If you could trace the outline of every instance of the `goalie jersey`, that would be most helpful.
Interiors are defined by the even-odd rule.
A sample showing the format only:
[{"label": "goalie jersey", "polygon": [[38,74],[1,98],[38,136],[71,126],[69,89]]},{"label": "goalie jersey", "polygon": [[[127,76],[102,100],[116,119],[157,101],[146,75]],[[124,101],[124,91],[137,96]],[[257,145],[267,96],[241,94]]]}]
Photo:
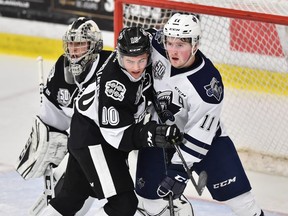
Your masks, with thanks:
[{"label": "goalie jersey", "polygon": [[[69,148],[80,148],[92,145],[102,144],[107,142],[115,148],[127,152],[137,148],[138,143],[147,141],[138,137],[141,129],[142,122],[145,116],[148,103],[152,96],[152,84],[151,65],[146,68],[141,77],[137,81],[128,76],[128,72],[120,66],[117,60],[116,53],[114,51],[101,69],[96,74],[96,81],[88,86],[76,103],[76,109],[71,122],[71,136],[68,143]],[[136,144],[134,140],[140,140]]]},{"label": "goalie jersey", "polygon": [[62,131],[67,130],[70,126],[70,122],[74,111],[73,109],[75,100],[79,95],[95,78],[95,73],[102,65],[108,57],[111,51],[106,51],[102,50],[98,56],[91,65],[90,67],[87,67],[85,71],[83,71],[81,75],[86,76],[81,83],[70,84],[65,81],[65,69],[67,65],[67,60],[64,55],[60,56],[48,75],[46,85],[44,89],[44,96],[39,115],[41,119],[44,123],[57,129]]},{"label": "goalie jersey", "polygon": [[[153,64],[152,68],[156,102],[155,105],[158,115],[162,122],[168,124],[176,124],[184,134],[184,143],[180,147],[187,161],[197,162],[201,161],[209,150],[214,137],[225,135],[220,123],[220,115],[223,102],[224,93],[224,89],[221,76],[217,69],[213,66],[210,60],[206,58],[204,54],[199,50],[195,53],[196,61],[191,67],[178,69],[173,67],[170,63],[162,44],[157,39],[157,33],[152,42],[153,48]],[[177,154],[175,154],[172,160],[173,163],[182,163]],[[192,166],[192,162],[189,165]]]}]

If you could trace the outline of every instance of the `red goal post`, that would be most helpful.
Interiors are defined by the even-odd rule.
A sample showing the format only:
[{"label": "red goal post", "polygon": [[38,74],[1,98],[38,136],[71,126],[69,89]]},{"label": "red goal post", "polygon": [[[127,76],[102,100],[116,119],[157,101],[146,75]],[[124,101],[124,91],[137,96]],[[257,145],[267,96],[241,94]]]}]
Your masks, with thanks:
[{"label": "red goal post", "polygon": [[183,0],[179,1],[163,0],[115,0],[114,21],[115,42],[120,31],[124,26],[141,25],[145,28],[155,27],[161,28],[172,14],[177,11],[198,14],[200,17],[202,33],[200,45],[200,50],[215,63],[221,74],[226,87],[222,118],[229,134],[233,140],[245,167],[252,170],[288,176],[288,117],[287,113],[288,105],[288,0],[254,0],[252,5],[250,0]]}]

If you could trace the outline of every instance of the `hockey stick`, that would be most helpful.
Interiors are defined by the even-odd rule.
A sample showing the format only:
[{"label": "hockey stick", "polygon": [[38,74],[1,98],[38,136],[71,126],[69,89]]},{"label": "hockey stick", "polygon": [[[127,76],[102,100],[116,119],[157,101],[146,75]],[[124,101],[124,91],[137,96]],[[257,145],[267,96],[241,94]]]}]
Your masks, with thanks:
[{"label": "hockey stick", "polygon": [[40,101],[40,104],[42,104],[43,98],[44,82],[43,67],[43,60],[42,56],[38,56],[37,60],[38,68],[39,84]]},{"label": "hockey stick", "polygon": [[[49,165],[46,170],[44,174],[44,185],[45,189],[44,192],[30,209],[30,215],[37,216],[41,212],[44,207],[48,205],[49,201],[55,196],[54,191],[55,182],[54,181],[53,174],[52,165]],[[44,80],[43,59],[40,55],[37,59],[38,69],[39,85],[40,101],[40,105],[42,104],[43,100]]]},{"label": "hockey stick", "polygon": [[44,184],[45,188],[44,192],[38,199],[30,209],[30,215],[35,216],[39,215],[41,213],[42,209],[46,207],[49,203],[51,199],[55,196],[54,191],[55,181],[53,177],[53,172],[52,167],[53,166],[49,165],[46,170],[44,174]]},{"label": "hockey stick", "polygon": [[[174,207],[173,201],[173,197],[171,193],[170,192],[168,196],[169,200],[168,199],[169,203],[169,208],[170,216],[175,216]],[[163,148],[163,152],[165,161],[165,168],[166,174],[167,176],[167,171],[168,157],[167,153],[165,149],[166,148]]]},{"label": "hockey stick", "polygon": [[207,176],[208,178],[206,171],[204,171],[200,172],[198,180],[198,182],[197,184],[185,160],[182,154],[178,145],[176,144],[172,145],[175,147],[176,151],[180,158],[182,162],[184,168],[192,183],[196,190],[199,195],[200,196],[201,196],[203,192],[207,182]]}]

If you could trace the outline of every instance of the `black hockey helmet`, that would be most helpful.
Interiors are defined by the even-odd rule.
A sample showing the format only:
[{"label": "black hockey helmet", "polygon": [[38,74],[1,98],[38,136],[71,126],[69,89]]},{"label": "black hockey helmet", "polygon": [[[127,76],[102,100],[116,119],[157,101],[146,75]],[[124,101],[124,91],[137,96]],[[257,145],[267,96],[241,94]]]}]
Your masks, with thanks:
[{"label": "black hockey helmet", "polygon": [[146,53],[150,54],[150,50],[151,48],[149,34],[143,28],[139,27],[125,27],[127,28],[123,28],[119,34],[118,40],[117,43],[117,48],[118,54],[128,56],[137,56]]}]

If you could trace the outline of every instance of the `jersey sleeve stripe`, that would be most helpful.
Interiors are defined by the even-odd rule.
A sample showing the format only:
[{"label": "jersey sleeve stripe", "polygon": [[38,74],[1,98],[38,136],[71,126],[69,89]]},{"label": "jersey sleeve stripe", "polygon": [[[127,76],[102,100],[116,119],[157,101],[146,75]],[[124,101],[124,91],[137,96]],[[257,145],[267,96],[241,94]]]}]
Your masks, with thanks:
[{"label": "jersey sleeve stripe", "polygon": [[210,149],[210,145],[200,141],[192,137],[185,133],[184,136],[185,139],[189,142],[201,148],[208,150]]}]

